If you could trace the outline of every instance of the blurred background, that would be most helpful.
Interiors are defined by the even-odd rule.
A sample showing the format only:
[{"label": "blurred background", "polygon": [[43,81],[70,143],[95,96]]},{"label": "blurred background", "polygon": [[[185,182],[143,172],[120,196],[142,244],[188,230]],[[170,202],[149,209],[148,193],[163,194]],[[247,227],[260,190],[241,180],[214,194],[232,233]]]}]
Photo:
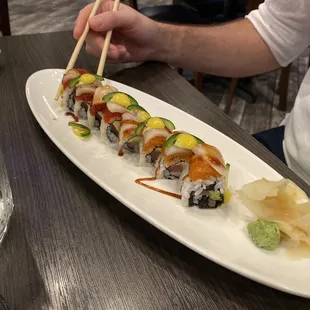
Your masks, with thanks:
[{"label": "blurred background", "polygon": [[[293,106],[298,89],[309,65],[309,51],[306,51],[287,68],[283,68],[263,75],[238,80],[234,79],[226,79],[202,74],[198,72],[189,72],[180,68],[176,68],[183,76],[216,105],[226,112],[233,120],[251,134],[278,126]],[[92,1],[86,0],[67,1],[63,0],[0,0],[0,30],[5,35],[19,35],[73,30],[74,22],[80,9]],[[165,22],[195,24],[216,24],[242,17],[251,10],[256,8],[264,1],[252,0],[182,0],[180,6],[180,1],[166,0],[126,0],[125,3],[139,10],[144,14],[154,19]]]}]

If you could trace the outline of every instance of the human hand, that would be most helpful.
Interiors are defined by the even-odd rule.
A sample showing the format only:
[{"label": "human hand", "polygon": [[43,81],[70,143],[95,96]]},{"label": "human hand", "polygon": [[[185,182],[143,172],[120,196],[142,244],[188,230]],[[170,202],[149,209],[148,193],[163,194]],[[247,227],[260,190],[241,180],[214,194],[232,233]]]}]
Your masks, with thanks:
[{"label": "human hand", "polygon": [[[120,4],[118,11],[112,11],[114,1],[103,0],[97,12],[97,15],[89,20],[90,30],[86,38],[86,51],[91,55],[100,56],[103,47],[106,34],[109,30],[113,30],[111,40],[108,51],[107,61],[116,63],[125,62],[139,62],[152,59],[156,52],[158,46],[156,39],[160,32],[160,24],[150,19],[124,4]],[[75,24],[74,35],[74,39],[79,39],[83,32],[93,6],[93,4],[89,4],[85,8],[81,10]]]}]

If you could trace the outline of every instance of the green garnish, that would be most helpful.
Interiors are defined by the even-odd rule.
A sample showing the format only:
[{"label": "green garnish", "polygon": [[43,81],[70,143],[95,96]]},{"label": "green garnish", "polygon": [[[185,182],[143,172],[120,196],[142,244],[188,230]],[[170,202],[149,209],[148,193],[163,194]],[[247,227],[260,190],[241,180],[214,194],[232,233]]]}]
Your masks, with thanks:
[{"label": "green garnish", "polygon": [[104,78],[102,76],[95,74],[94,75],[96,79],[97,80],[104,81]]},{"label": "green garnish", "polygon": [[[173,146],[177,139],[180,134],[185,134],[181,132],[180,133],[176,133],[170,136],[167,140],[165,144],[165,146],[166,148],[171,147]],[[197,141],[197,144],[204,144],[204,141],[203,141],[197,137],[193,135],[190,136],[194,137]]]},{"label": "green garnish", "polygon": [[137,110],[139,111],[143,111],[147,112],[144,108],[138,105],[134,104],[127,107],[128,112],[129,111],[133,111]]},{"label": "green garnish", "polygon": [[146,120],[141,123],[139,125],[136,129],[135,131],[135,135],[141,135],[142,131],[146,124],[147,120]]},{"label": "green garnish", "polygon": [[161,117],[160,118],[171,131],[173,131],[175,129],[175,125],[169,120]]},{"label": "green garnish", "polygon": [[173,145],[175,142],[179,134],[180,133],[177,133],[172,135],[166,140],[165,147],[167,148],[173,146]]},{"label": "green garnish", "polygon": [[218,191],[209,191],[209,198],[216,201],[222,201],[223,199],[220,192]]},{"label": "green garnish", "polygon": [[227,174],[226,173],[225,184],[225,188],[229,187],[228,186],[228,180],[230,169],[230,165],[228,162],[225,167]]},{"label": "green garnish", "polygon": [[257,247],[272,251],[274,250],[279,246],[281,238],[281,234],[280,232],[279,225],[276,223],[266,221],[262,220],[258,220],[256,221],[248,224],[247,227],[250,238]]},{"label": "green garnish", "polygon": [[91,135],[91,132],[89,128],[81,124],[74,122],[69,122],[68,125],[71,126],[74,133],[76,135],[83,138],[87,137]]},{"label": "green garnish", "polygon": [[107,102],[111,100],[114,96],[114,95],[119,94],[124,94],[124,95],[128,96],[128,97],[130,101],[131,105],[139,105],[137,101],[133,97],[126,93],[122,92],[112,92],[106,95],[102,98],[103,102]]},{"label": "green garnish", "polygon": [[128,142],[132,142],[139,143],[141,139],[141,137],[139,136],[134,135],[134,136],[129,139],[128,138]]},{"label": "green garnish", "polygon": [[228,162],[225,167],[225,168],[227,172],[228,174],[230,170],[230,165]]},{"label": "green garnish", "polygon": [[80,78],[81,77],[76,77],[78,78],[74,78],[69,84],[69,88],[74,88],[77,83],[79,82]]},{"label": "green garnish", "polygon": [[78,77],[73,79],[69,84],[69,88],[74,88],[80,81],[83,84],[90,84],[94,83],[95,80],[103,81],[105,79],[101,76],[96,74],[92,74],[86,73],[87,74],[82,74],[82,75]]}]

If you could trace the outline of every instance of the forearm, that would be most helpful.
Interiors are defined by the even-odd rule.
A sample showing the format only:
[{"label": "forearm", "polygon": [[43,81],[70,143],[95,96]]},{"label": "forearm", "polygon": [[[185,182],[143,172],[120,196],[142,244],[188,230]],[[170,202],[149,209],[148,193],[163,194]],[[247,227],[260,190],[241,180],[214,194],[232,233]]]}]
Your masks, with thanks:
[{"label": "forearm", "polygon": [[234,77],[239,77],[255,75],[274,70],[279,67],[279,65],[272,54],[270,50],[252,24],[249,20],[245,19],[240,21],[218,26],[206,26],[202,27],[180,26],[160,24],[159,36],[156,43],[159,48],[154,56],[155,60],[163,61],[173,65],[197,72],[202,72],[221,76]]}]

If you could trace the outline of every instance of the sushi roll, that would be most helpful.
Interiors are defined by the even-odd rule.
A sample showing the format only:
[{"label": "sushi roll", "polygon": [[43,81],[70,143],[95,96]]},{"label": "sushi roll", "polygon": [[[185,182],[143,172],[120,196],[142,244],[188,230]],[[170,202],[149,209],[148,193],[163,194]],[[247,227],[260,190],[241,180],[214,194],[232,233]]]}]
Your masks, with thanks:
[{"label": "sushi roll", "polygon": [[125,151],[131,153],[139,153],[139,144],[142,136],[136,134],[136,129],[138,128],[139,124],[150,118],[150,115],[145,109],[138,105],[131,105],[127,107],[127,111],[122,114],[119,133],[119,155],[122,156]]},{"label": "sushi roll", "polygon": [[66,108],[67,108],[72,111],[73,111],[74,106],[75,102],[75,80],[81,76],[82,74],[86,74],[88,73],[86,70],[82,69],[69,69],[64,75],[62,79],[62,87],[61,102],[60,106]]},{"label": "sushi roll", "polygon": [[209,208],[216,208],[223,204],[226,184],[226,180],[228,173],[227,169],[225,169],[225,162],[219,150],[213,146],[206,144],[197,144],[193,149],[194,154],[191,159],[189,166],[184,170],[180,178],[181,180],[181,196],[183,205],[190,207],[195,206],[202,209]]},{"label": "sushi roll", "polygon": [[103,121],[101,121],[100,130],[100,138],[102,142],[109,144],[116,145],[118,146],[119,138],[120,125],[122,120],[122,114],[128,112],[127,107],[131,105],[138,105],[137,101],[132,97],[126,93],[118,92],[111,92],[103,97],[103,102],[106,102],[106,107],[102,115],[103,117]]},{"label": "sushi roll", "polygon": [[204,142],[198,138],[188,133],[184,132],[175,132],[171,136],[170,135],[164,144],[162,152],[159,157],[156,163],[155,168],[155,177],[158,179],[164,178],[165,179],[179,179],[181,174],[185,168],[187,168],[190,162],[193,155],[194,155],[193,150],[197,144],[203,144]]},{"label": "sushi roll", "polygon": [[103,97],[112,92],[116,92],[118,90],[114,87],[106,85],[105,85],[97,88],[96,88],[91,105],[87,111],[88,124],[90,129],[99,128],[100,128],[101,122],[103,118],[103,113],[106,108],[106,102],[103,101]]},{"label": "sushi roll", "polygon": [[151,117],[143,122],[137,127],[136,131],[136,135],[141,136],[141,140],[139,144],[139,149],[140,157],[139,161],[140,165],[148,165],[150,164],[154,166],[162,150],[163,145],[165,144],[166,140],[170,135],[175,128],[174,124],[169,120],[159,117]]},{"label": "sushi roll", "polygon": [[75,87],[75,94],[74,101],[75,99],[74,107],[73,111],[76,116],[83,120],[87,119],[87,115],[88,107],[91,105],[96,88],[102,86],[103,77],[87,73],[80,76],[73,80],[71,83],[72,86]]}]

